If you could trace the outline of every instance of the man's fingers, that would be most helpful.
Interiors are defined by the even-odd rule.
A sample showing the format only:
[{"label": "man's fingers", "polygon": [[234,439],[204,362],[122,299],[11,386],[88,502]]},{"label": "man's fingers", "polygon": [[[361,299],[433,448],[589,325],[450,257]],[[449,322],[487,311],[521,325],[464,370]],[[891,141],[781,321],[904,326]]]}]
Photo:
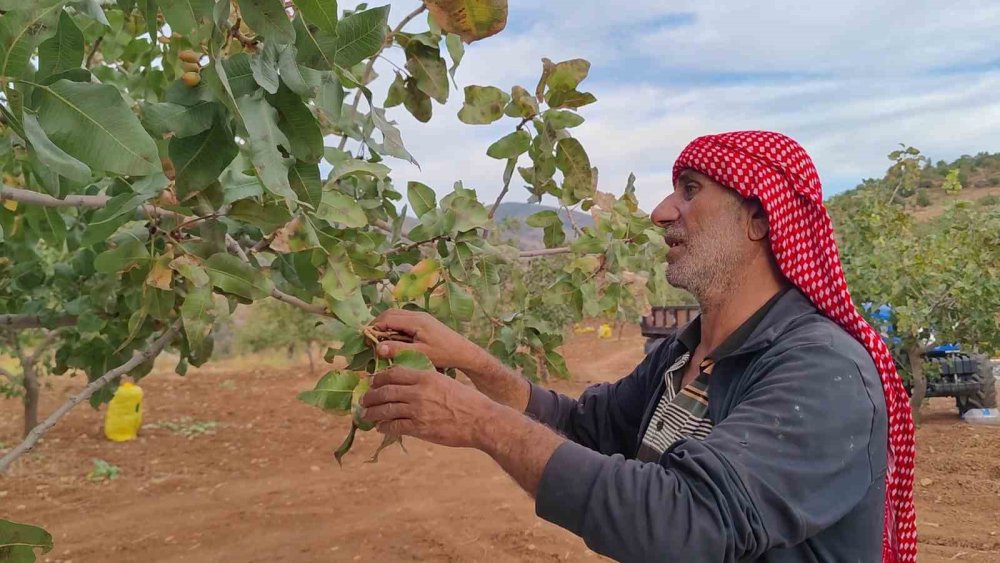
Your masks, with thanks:
[{"label": "man's fingers", "polygon": [[402,309],[388,309],[379,315],[371,324],[378,330],[394,330],[409,335],[413,335],[419,327],[420,320],[422,315],[421,313]]},{"label": "man's fingers", "polygon": [[371,382],[371,388],[373,389],[389,385],[413,385],[419,382],[422,376],[423,372],[405,367],[394,366],[386,370],[373,375]]},{"label": "man's fingers", "polygon": [[366,420],[377,423],[382,423],[399,419],[408,419],[412,418],[412,410],[411,406],[405,403],[392,402],[370,407],[365,409],[362,416]]},{"label": "man's fingers", "polygon": [[395,403],[406,402],[414,396],[410,386],[404,385],[394,385],[390,384],[376,388],[370,388],[364,395],[359,403],[364,407],[372,407],[387,403]]}]

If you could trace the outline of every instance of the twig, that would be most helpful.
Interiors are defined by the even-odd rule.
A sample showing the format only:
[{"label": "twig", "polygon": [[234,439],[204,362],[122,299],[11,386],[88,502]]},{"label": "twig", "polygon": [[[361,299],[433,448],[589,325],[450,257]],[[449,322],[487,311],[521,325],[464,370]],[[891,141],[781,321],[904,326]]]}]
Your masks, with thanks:
[{"label": "twig", "polygon": [[156,357],[177,334],[182,325],[179,319],[148,347],[143,351],[135,351],[129,361],[109,371],[89,384],[82,390],[72,397],[32,430],[23,441],[0,459],[0,474],[4,473],[17,458],[31,450],[43,435],[48,431],[75,406],[91,397],[95,392],[114,379],[127,373],[139,365]]},{"label": "twig", "polygon": [[[426,4],[422,4],[402,19],[398,24],[386,37],[378,51],[368,60],[361,79],[361,85],[367,83],[371,76],[376,59],[381,55],[385,48],[391,44],[395,35],[401,32],[404,26],[421,13],[426,10]],[[352,110],[356,113],[359,105],[362,92],[360,85],[355,94],[352,104]],[[344,151],[348,139],[348,135],[343,135],[337,149]]]},{"label": "twig", "polygon": [[494,203],[489,211],[488,216],[489,219],[493,219],[495,214],[503,199],[509,191],[509,187],[512,176],[504,182],[502,190],[496,199]]},{"label": "twig", "polygon": [[443,239],[449,239],[450,235],[439,235],[427,240],[418,242],[414,242],[405,246],[392,249],[387,252],[386,255],[393,255],[407,252],[420,246],[430,244]]},{"label": "twig", "polygon": [[[85,63],[84,68],[90,68],[93,59],[100,46],[104,39],[104,35],[100,35],[95,41],[90,52],[87,57]],[[151,39],[155,39],[155,37]]]}]

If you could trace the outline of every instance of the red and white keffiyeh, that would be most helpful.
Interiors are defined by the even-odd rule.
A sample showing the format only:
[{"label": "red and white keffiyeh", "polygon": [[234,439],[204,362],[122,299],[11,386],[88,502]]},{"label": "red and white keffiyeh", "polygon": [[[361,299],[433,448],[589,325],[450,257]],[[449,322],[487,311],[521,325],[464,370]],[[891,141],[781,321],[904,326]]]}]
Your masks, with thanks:
[{"label": "red and white keffiyeh", "polygon": [[760,200],[769,220],[771,246],[783,274],[806,295],[821,312],[837,323],[864,345],[873,359],[881,378],[887,407],[889,444],[883,551],[883,563],[911,562],[916,560],[916,533],[913,491],[915,448],[913,420],[908,396],[888,349],[878,333],[863,319],[852,302],[834,240],[831,220],[822,201],[821,182],[812,160],[797,142],[781,134],[763,131],[744,131],[698,137],[681,152],[674,165],[673,180],[683,169],[693,169],[736,191],[746,198],[754,197]]}]

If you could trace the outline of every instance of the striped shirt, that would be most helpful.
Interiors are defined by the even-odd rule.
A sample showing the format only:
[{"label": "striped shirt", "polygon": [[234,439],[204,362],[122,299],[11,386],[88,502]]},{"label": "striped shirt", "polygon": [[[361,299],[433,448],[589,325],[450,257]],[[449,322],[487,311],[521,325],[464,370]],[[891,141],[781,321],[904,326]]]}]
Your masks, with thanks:
[{"label": "striped shirt", "polygon": [[690,360],[691,352],[684,352],[664,373],[665,389],[646,429],[637,457],[638,461],[658,461],[661,455],[672,445],[679,440],[687,438],[701,440],[708,436],[713,426],[708,414],[708,377],[711,371],[712,361],[708,360],[702,363],[699,375],[681,390],[684,369]]}]

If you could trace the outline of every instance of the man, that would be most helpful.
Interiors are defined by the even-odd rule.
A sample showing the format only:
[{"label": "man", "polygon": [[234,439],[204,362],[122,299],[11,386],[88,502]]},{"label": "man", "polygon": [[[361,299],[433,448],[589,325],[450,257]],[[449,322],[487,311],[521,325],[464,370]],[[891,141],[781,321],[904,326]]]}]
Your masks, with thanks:
[{"label": "man", "polygon": [[651,214],[669,244],[667,280],[693,293],[701,305],[702,316],[648,355],[632,373],[616,383],[591,386],[577,401],[528,383],[460,335],[420,312],[387,311],[376,324],[411,334],[414,343],[382,343],[378,353],[388,357],[409,346],[424,352],[438,366],[457,367],[469,376],[477,390],[433,373],[394,369],[376,375],[363,404],[381,431],[410,435],[445,445],[478,448],[492,456],[536,501],[537,514],[579,535],[597,552],[625,561],[878,561],[915,561],[916,541],[912,502],[913,428],[905,393],[884,344],[851,305],[815,168],[805,151],[793,140],[775,133],[751,131],[701,137],[692,142],[675,162],[673,190]]}]

